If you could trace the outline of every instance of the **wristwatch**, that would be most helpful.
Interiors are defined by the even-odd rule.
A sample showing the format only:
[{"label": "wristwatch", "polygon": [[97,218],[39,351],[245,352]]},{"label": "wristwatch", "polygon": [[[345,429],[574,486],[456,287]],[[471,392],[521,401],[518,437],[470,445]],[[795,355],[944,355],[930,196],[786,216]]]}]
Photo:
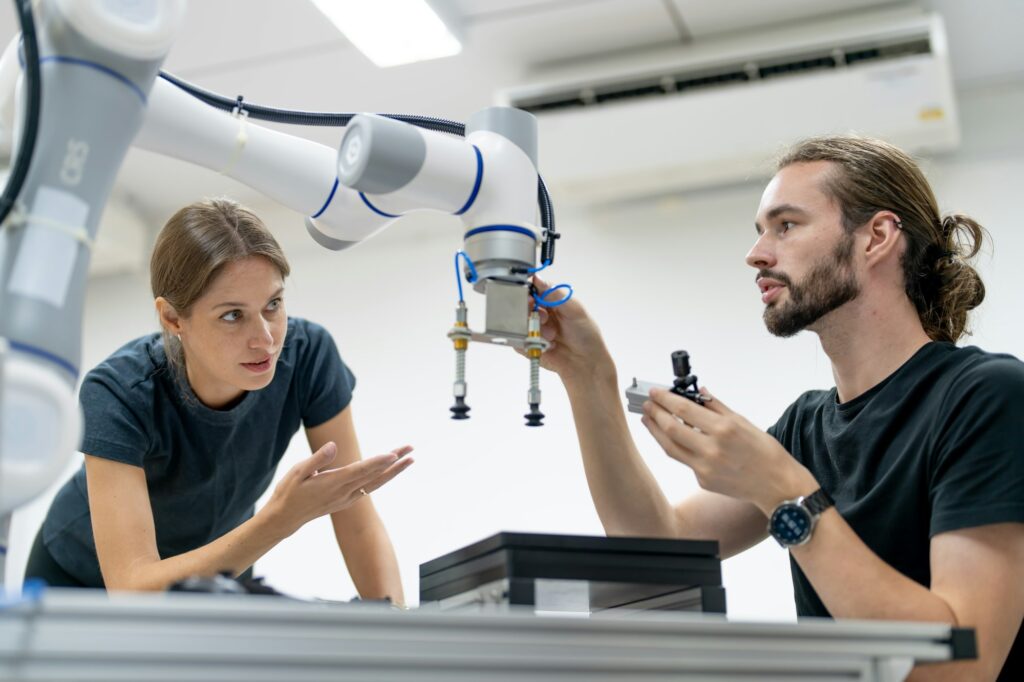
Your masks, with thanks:
[{"label": "wristwatch", "polygon": [[801,545],[809,541],[818,517],[823,512],[835,503],[824,490],[820,488],[812,494],[783,502],[774,510],[769,520],[768,531],[783,548]]}]

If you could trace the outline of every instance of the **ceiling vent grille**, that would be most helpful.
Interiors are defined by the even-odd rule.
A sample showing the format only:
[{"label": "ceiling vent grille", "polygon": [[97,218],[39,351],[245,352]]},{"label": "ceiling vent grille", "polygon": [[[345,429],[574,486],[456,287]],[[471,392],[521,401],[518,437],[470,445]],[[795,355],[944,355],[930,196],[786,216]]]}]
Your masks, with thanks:
[{"label": "ceiling vent grille", "polygon": [[773,157],[796,140],[816,135],[854,132],[885,139],[916,154],[953,149],[959,142],[959,125],[942,17],[911,11],[847,15],[831,21],[761,32],[638,55],[623,55],[539,72],[532,81],[499,93],[499,102],[531,111],[538,119],[540,171],[557,198],[597,203],[755,180],[771,172]]},{"label": "ceiling vent grille", "polygon": [[858,44],[828,49],[823,51],[791,55],[783,59],[769,58],[759,61],[741,61],[709,69],[668,71],[656,76],[645,75],[634,79],[605,84],[569,88],[564,91],[546,93],[542,96],[524,96],[511,99],[511,105],[533,113],[584,107],[643,98],[692,93],[713,88],[730,87],[745,83],[899,59],[909,56],[932,53],[928,38],[912,38],[907,40],[872,45]]}]

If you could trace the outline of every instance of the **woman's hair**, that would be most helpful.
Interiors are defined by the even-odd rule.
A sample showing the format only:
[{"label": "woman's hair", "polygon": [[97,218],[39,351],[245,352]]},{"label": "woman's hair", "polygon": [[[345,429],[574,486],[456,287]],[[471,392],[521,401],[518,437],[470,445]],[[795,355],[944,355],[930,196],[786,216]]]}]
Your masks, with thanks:
[{"label": "woman's hair", "polygon": [[971,218],[960,214],[940,215],[936,199],[924,175],[913,159],[897,147],[879,140],[855,136],[828,136],[800,141],[777,162],[777,171],[794,163],[821,161],[833,162],[835,171],[828,175],[822,189],[841,209],[844,229],[850,233],[867,222],[879,211],[888,210],[896,214],[907,245],[902,260],[906,293],[917,309],[925,332],[932,340],[955,342],[966,332],[967,314],[984,300],[985,288],[979,274],[966,262],[980,251],[985,230]]},{"label": "woman's hair", "polygon": [[[257,256],[264,257],[278,268],[283,279],[289,275],[290,268],[281,248],[264,224],[253,212],[228,199],[218,198],[195,202],[180,209],[169,219],[157,236],[150,263],[151,286],[154,297],[162,297],[183,317],[188,317],[196,300],[202,296],[226,264]],[[164,328],[163,332],[166,355],[172,368],[179,371],[184,368],[185,359],[180,341]]]}]

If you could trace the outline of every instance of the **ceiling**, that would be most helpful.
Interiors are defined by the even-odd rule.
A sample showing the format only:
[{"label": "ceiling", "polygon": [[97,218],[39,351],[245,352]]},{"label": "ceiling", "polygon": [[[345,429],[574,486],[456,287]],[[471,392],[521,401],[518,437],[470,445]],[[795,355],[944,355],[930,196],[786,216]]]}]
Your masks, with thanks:
[{"label": "ceiling", "polygon": [[[448,0],[465,23],[465,49],[459,56],[387,69],[376,68],[354,48],[306,0],[194,0],[188,4],[184,26],[165,63],[165,69],[200,86],[233,97],[241,93],[249,102],[305,110],[421,113],[462,120],[477,109],[491,105],[496,89],[522,82],[534,71],[618,52],[634,52],[674,44],[700,43],[721,35],[879,7],[909,4],[894,0],[472,0]],[[1024,45],[1018,30],[1024,23],[1024,3],[1017,0],[922,0],[916,4],[945,15],[955,77],[961,89],[975,83],[1024,78]],[[205,195],[229,193],[252,205],[263,199],[221,176],[133,149],[123,167],[112,200],[120,206],[107,212],[152,230],[181,205]],[[292,132],[335,147],[342,134],[338,129],[288,128]],[[0,35],[5,41],[18,31],[10,3],[0,5]]]}]

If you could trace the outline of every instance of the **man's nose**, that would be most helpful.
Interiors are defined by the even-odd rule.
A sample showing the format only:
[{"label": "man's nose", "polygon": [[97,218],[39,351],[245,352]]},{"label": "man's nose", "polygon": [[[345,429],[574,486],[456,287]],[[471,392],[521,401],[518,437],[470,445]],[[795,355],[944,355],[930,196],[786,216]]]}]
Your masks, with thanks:
[{"label": "man's nose", "polygon": [[745,260],[748,265],[756,269],[770,269],[774,268],[777,262],[775,256],[774,251],[766,238],[766,234],[761,234],[753,246],[746,256]]}]

